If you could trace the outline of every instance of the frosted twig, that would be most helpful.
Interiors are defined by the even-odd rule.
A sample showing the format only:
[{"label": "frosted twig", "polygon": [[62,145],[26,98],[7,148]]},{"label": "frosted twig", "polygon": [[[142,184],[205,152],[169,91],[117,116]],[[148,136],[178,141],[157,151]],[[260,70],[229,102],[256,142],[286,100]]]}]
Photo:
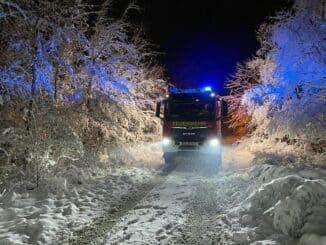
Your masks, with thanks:
[{"label": "frosted twig", "polygon": [[0,0],[0,4],[7,5],[7,6],[15,9],[23,16],[25,20],[28,19],[27,16],[23,10],[16,4],[9,1]]},{"label": "frosted twig", "polygon": [[9,153],[4,149],[0,147],[0,151],[4,152],[5,156],[6,154],[7,160],[7,164],[9,164],[10,158],[9,157]]}]

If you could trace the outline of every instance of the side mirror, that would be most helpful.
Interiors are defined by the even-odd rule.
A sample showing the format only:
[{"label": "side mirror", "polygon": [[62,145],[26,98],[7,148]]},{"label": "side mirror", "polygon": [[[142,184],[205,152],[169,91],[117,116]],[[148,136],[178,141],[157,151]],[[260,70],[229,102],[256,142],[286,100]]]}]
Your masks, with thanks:
[{"label": "side mirror", "polygon": [[156,105],[156,109],[155,116],[159,118],[160,118],[161,103],[162,102],[157,102]]}]

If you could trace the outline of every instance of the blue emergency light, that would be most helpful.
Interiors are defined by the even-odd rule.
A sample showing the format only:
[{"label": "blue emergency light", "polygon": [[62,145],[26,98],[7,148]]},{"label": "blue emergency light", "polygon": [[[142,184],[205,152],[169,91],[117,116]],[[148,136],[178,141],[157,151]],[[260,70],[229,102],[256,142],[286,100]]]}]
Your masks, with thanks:
[{"label": "blue emergency light", "polygon": [[209,92],[213,91],[211,90],[213,89],[209,86],[208,86],[204,88],[204,91]]},{"label": "blue emergency light", "polygon": [[191,88],[183,89],[179,89],[175,87],[171,87],[169,88],[169,92],[173,94],[176,93],[188,93],[186,94],[195,93],[210,93],[214,95],[216,94],[212,93],[212,87],[208,86],[207,87],[201,88]]}]

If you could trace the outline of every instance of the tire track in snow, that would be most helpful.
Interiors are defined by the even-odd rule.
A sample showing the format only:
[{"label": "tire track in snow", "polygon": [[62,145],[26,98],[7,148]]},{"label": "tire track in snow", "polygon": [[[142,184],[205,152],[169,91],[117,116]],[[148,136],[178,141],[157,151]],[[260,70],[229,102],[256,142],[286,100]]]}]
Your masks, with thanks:
[{"label": "tire track in snow", "polygon": [[[75,236],[69,240],[69,244],[162,244],[213,244],[208,241],[227,241],[228,237],[222,232],[215,236],[211,237],[220,227],[223,231],[227,228],[222,216],[217,208],[216,186],[216,167],[210,165],[204,162],[194,161],[182,161],[176,166],[163,170],[164,176],[158,176],[149,183],[146,183],[138,188],[136,192],[132,193],[121,199],[119,206],[115,209],[111,210],[90,225],[82,229],[75,232]],[[202,238],[203,234],[210,234]],[[209,233],[207,227],[211,227]]]},{"label": "tire track in snow", "polygon": [[[104,244],[170,244],[178,244],[182,243],[183,237],[187,230],[187,225],[190,217],[195,218],[188,215],[193,206],[194,195],[202,195],[196,197],[198,201],[204,200],[205,206],[199,207],[195,210],[202,208],[216,208],[215,192],[212,191],[216,188],[212,185],[210,190],[197,188],[201,187],[200,183],[208,178],[215,178],[217,167],[208,162],[199,161],[195,159],[183,159],[167,177],[163,183],[157,186],[132,210],[125,214],[107,235]],[[193,226],[196,230],[200,231],[199,227]],[[210,211],[209,215],[214,213]]]},{"label": "tire track in snow", "polygon": [[122,196],[118,203],[108,210],[104,211],[103,215],[97,218],[90,224],[74,231],[73,235],[68,240],[58,243],[64,245],[79,245],[100,244],[109,229],[110,229],[114,226],[119,219],[121,217],[129,210],[134,208],[136,204],[146,196],[154,187],[158,185],[164,181],[170,169],[163,169],[161,174],[154,175],[151,180],[147,182],[135,187],[133,192],[126,195]]},{"label": "tire track in snow", "polygon": [[187,214],[187,221],[182,231],[182,235],[175,244],[185,244],[189,245],[194,244],[218,244],[222,245],[230,244],[231,235],[228,231],[230,230],[229,224],[226,216],[222,212],[219,206],[220,199],[216,194],[216,189],[217,187],[215,182],[211,180],[196,180],[195,189],[192,195]]},{"label": "tire track in snow", "polygon": [[186,210],[192,190],[191,182],[189,182],[189,174],[178,172],[174,171],[168,175],[164,182],[154,188],[131,210],[125,214],[106,236],[104,244],[154,244],[171,244],[171,240],[175,240],[176,236],[180,235],[181,228],[184,224],[186,220]]}]

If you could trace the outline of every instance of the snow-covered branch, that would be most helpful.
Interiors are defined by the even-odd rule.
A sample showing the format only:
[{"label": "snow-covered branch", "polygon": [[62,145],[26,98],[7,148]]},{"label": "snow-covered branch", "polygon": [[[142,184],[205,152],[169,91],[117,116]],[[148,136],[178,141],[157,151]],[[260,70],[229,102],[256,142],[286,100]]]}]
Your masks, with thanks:
[{"label": "snow-covered branch", "polygon": [[7,13],[0,9],[0,19],[3,18],[5,18],[11,16],[17,16],[15,15],[19,14],[26,20],[28,19],[26,14],[25,11],[16,4],[10,1],[0,0],[0,5],[2,5],[2,7],[7,7],[9,11]]}]

